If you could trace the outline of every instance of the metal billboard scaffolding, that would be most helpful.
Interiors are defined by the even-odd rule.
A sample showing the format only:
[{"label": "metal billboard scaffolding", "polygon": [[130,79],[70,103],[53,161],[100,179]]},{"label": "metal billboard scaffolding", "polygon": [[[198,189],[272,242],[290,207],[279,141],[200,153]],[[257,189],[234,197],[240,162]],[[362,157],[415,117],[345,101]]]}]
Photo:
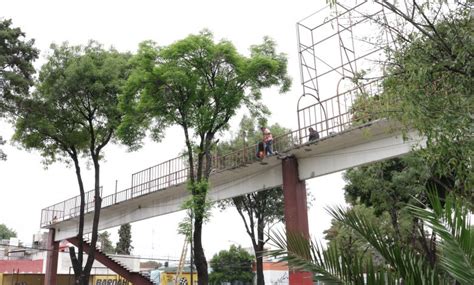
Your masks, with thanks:
[{"label": "metal billboard scaffolding", "polygon": [[337,2],[332,7],[327,6],[305,18],[297,23],[298,48],[300,67],[300,74],[303,92],[297,103],[298,129],[303,133],[298,137],[306,137],[308,133],[308,128],[311,127],[319,132],[321,136],[327,136],[347,129],[351,124],[351,107],[356,97],[362,93],[370,96],[380,93],[380,82],[383,75],[384,63],[387,55],[388,47],[394,43],[394,38],[389,28],[389,15],[382,6],[366,0],[367,1],[357,1],[351,6]]}]

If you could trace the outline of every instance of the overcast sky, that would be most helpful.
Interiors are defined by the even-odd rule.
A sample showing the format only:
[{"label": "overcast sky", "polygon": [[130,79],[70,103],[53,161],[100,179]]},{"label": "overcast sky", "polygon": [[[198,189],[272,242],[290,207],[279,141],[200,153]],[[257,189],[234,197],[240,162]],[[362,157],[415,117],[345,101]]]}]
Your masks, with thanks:
[{"label": "overcast sky", "polygon": [[[13,19],[13,25],[21,28],[29,38],[34,38],[42,54],[35,66],[40,67],[51,43],[67,41],[72,44],[86,44],[88,40],[93,39],[122,51],[135,51],[140,41],[152,39],[160,45],[166,45],[205,28],[210,29],[218,40],[224,38],[233,42],[241,53],[247,54],[249,46],[260,42],[265,35],[272,37],[278,44],[278,50],[287,54],[289,61],[289,72],[293,79],[293,86],[290,92],[280,95],[275,89],[265,90],[263,100],[273,113],[269,120],[270,124],[277,123],[292,129],[297,127],[296,103],[302,92],[300,80],[297,49],[296,22],[324,6],[325,0],[299,1],[216,1],[207,0],[195,1],[146,1],[142,0],[128,1],[69,1],[1,0],[0,17]],[[28,153],[9,144],[2,148],[8,153],[8,160],[0,163],[0,222],[16,230],[21,240],[27,244],[31,243],[32,235],[39,230],[40,215],[41,209],[78,194],[74,171],[59,163],[50,166],[46,171],[37,152]],[[122,146],[110,145],[105,148],[106,161],[101,164],[104,195],[114,193],[116,179],[120,190],[129,187],[131,173],[177,156],[184,147],[181,129],[173,128],[167,132],[167,136],[162,143],[147,142],[144,148],[131,154]],[[179,258],[183,237],[176,235],[176,226],[184,214],[176,213],[131,224],[134,254],[163,258]],[[330,220],[323,207],[344,204],[342,188],[344,184],[339,173],[308,181],[308,192],[316,199],[309,212],[310,230],[314,236],[321,239],[323,230],[329,228]],[[249,247],[250,241],[234,208],[222,213],[215,209],[210,222],[204,228],[203,238],[207,259],[219,250],[226,249],[233,243]],[[12,134],[11,126],[1,121],[0,134],[7,140]],[[85,174],[86,184],[93,188],[92,175]],[[111,229],[112,237],[116,241],[116,229]],[[239,121],[238,117],[233,120],[234,125]]]}]

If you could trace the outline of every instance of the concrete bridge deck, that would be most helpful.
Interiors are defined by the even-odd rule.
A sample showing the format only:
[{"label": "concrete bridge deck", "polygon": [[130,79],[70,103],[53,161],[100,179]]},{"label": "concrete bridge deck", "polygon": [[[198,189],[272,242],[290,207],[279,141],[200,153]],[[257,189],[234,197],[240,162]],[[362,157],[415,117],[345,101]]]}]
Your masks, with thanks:
[{"label": "concrete bridge deck", "polygon": [[[216,167],[210,178],[211,187],[209,197],[212,202],[282,185],[282,171],[281,160],[288,156],[294,156],[298,162],[299,179],[304,180],[320,176],[377,161],[405,154],[421,142],[421,138],[414,132],[408,134],[408,140],[403,139],[398,126],[386,120],[381,120],[333,134],[328,134],[314,142],[300,144],[295,131],[282,138],[275,138],[275,148],[279,151],[278,155],[268,157],[261,161],[254,159],[254,148],[252,147],[221,157],[215,157],[213,163]],[[189,194],[186,188],[187,169],[183,158],[178,158],[141,171],[132,175],[132,187],[112,195],[103,197],[101,216],[99,226],[100,230],[181,210],[183,202],[188,198]],[[42,213],[42,227],[56,229],[55,241],[77,236],[78,218],[78,196],[44,209]],[[84,233],[91,232],[93,211],[92,207],[86,209]]]}]

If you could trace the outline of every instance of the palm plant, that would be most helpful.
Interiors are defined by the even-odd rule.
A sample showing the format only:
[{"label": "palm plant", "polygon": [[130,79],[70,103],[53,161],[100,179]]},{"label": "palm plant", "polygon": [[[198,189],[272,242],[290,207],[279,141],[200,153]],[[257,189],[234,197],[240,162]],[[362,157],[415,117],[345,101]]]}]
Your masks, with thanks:
[{"label": "palm plant", "polygon": [[359,234],[384,258],[383,264],[376,264],[369,258],[365,258],[361,255],[348,255],[335,243],[326,249],[318,242],[309,240],[298,234],[292,233],[275,233],[271,238],[276,249],[269,253],[288,263],[292,269],[311,272],[316,280],[328,284],[458,284],[474,284],[474,232],[470,222],[471,211],[467,201],[450,194],[445,200],[441,200],[435,193],[429,193],[429,200],[431,208],[411,205],[408,210],[416,217],[424,221],[427,226],[431,227],[439,238],[438,243],[439,252],[436,264],[432,267],[424,256],[420,255],[412,248],[390,240],[380,229],[376,224],[368,221],[365,217],[354,211],[349,211],[340,207],[328,209],[332,217]]}]

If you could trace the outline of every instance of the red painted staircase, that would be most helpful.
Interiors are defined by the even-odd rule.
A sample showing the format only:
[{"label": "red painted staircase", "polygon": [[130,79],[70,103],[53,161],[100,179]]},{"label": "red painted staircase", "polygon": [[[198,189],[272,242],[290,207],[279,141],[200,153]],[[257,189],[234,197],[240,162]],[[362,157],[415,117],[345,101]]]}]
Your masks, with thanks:
[{"label": "red painted staircase", "polygon": [[[153,282],[147,277],[138,272],[134,272],[130,270],[123,264],[113,259],[98,249],[96,247],[95,252],[95,259],[122,277],[135,285],[153,285]],[[78,246],[79,242],[78,238],[74,237],[67,240],[74,245]],[[87,241],[84,241],[83,246],[85,253],[88,252],[91,246]]]}]

